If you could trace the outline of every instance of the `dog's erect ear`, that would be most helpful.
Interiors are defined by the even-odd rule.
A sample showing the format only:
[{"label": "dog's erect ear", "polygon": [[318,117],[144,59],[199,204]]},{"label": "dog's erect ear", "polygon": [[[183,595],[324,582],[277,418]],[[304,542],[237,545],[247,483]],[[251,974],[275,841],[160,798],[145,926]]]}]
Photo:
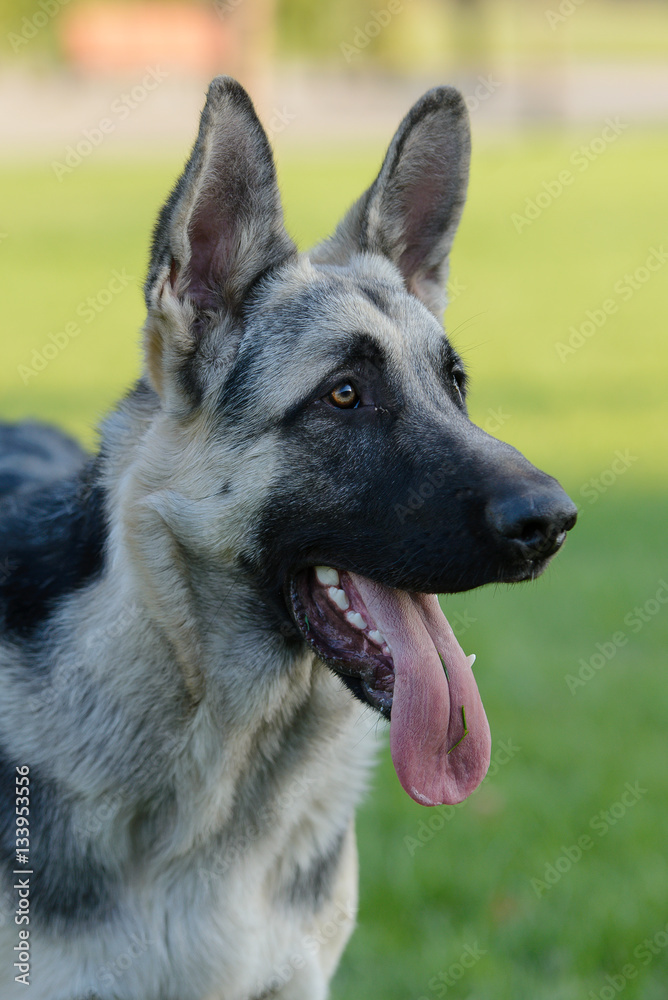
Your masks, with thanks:
[{"label": "dog's erect ear", "polygon": [[[272,153],[265,133],[245,90],[232,78],[218,77],[211,83],[201,117],[198,135],[187,165],[158,218],[153,237],[151,260],[144,291],[149,312],[146,349],[149,374],[159,392],[163,386],[166,360],[172,369],[178,358],[164,356],[195,352],[204,333],[224,318],[236,316],[250,289],[261,276],[296,254],[296,247],[285,231]],[[175,319],[175,301],[184,307]],[[169,344],[171,324],[175,343]]]},{"label": "dog's erect ear", "polygon": [[440,87],[427,92],[412,108],[401,124],[389,148],[377,179],[346,215],[332,237],[314,249],[310,256],[315,262],[344,264],[352,255],[362,252],[376,252],[388,257],[401,271],[408,289],[440,318],[445,304],[448,257],[465,202],[470,155],[470,134],[467,109],[462,95],[452,87]]}]

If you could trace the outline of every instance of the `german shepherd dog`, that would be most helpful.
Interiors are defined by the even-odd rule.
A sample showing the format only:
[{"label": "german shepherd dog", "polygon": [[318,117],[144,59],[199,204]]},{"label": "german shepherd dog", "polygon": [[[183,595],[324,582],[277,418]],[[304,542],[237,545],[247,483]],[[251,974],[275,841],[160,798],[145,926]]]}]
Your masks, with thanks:
[{"label": "german shepherd dog", "polygon": [[229,77],[211,83],[192,155],[157,219],[146,286],[145,375],[103,425],[99,454],[89,459],[71,443],[38,426],[5,428],[0,439],[4,496],[0,521],[2,892],[0,997],[54,1000],[322,1000],[355,920],[357,882],[353,816],[367,780],[374,749],[364,736],[379,714],[390,720],[390,748],[398,779],[411,797],[425,806],[462,801],[480,783],[490,760],[490,732],[471,668],[434,595],[535,578],[562,544],[577,511],[556,481],[468,420],[465,370],[440,323],[448,256],[465,199],[470,145],[466,106],[459,92],[446,86],[425,93],[402,121],[376,179],[326,242],[301,255],[285,231],[270,146],[246,92]]}]

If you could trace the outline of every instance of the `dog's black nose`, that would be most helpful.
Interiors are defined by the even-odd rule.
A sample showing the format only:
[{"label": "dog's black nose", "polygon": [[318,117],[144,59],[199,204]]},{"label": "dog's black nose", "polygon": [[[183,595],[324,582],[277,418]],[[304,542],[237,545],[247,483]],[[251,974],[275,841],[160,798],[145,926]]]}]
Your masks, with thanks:
[{"label": "dog's black nose", "polygon": [[527,557],[547,558],[555,553],[564,542],[567,533],[575,524],[577,517],[577,508],[564,491],[556,483],[541,489],[507,495],[494,499],[488,505],[486,513],[488,522],[495,531],[507,541],[515,543]]}]

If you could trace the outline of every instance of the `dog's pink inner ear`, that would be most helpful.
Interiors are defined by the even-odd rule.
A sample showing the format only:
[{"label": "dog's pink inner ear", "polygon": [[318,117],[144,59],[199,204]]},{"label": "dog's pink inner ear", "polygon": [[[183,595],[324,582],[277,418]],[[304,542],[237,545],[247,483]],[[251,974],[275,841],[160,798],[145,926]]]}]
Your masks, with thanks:
[{"label": "dog's pink inner ear", "polygon": [[421,300],[439,319],[445,306],[445,286],[449,254],[465,201],[470,153],[470,138],[466,105],[461,95],[454,88],[444,87],[427,92],[414,106],[401,124],[391,143],[377,179],[345,216],[333,237],[316,247],[310,256],[318,263],[344,263],[360,250],[385,256],[397,266],[408,290]]},{"label": "dog's pink inner ear", "polygon": [[465,196],[468,161],[467,133],[460,134],[447,117],[444,123],[441,115],[430,115],[415,127],[384,184],[380,183],[375,237],[383,244],[395,248],[395,261],[404,278],[408,289],[437,314],[444,305],[443,294],[449,253]]},{"label": "dog's pink inner ear", "polygon": [[155,236],[154,259],[147,283],[149,291],[151,278],[161,272],[166,248],[178,264],[171,267],[169,280],[178,299],[188,299],[200,313],[237,311],[260,274],[296,255],[296,247],[285,231],[272,154],[267,137],[256,115],[249,97],[235,81],[222,77],[212,81],[200,122],[199,133],[189,161],[183,174],[161,214]]},{"label": "dog's pink inner ear", "polygon": [[196,208],[188,228],[188,232],[191,254],[188,266],[187,293],[196,305],[204,309],[213,309],[227,304],[225,292],[230,270],[232,253],[236,242],[233,221],[225,217],[218,200],[213,195],[204,199]]},{"label": "dog's pink inner ear", "polygon": [[447,227],[450,204],[444,197],[444,190],[448,182],[436,174],[422,180],[412,189],[402,191],[401,198],[404,222],[403,229],[403,242],[405,246],[398,263],[399,269],[408,281],[418,273],[430,273],[442,263],[439,244]]}]

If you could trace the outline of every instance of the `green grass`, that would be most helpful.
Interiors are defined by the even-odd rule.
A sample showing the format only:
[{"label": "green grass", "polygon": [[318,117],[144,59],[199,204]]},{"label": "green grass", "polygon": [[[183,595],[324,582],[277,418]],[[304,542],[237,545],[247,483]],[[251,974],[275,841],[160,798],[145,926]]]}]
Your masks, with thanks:
[{"label": "green grass", "polygon": [[[514,0],[478,0],[467,17],[461,5],[435,0],[407,0],[379,34],[368,39],[359,50],[366,62],[374,58],[395,69],[441,71],[444,59],[455,63],[499,55],[529,64],[563,54],[566,58],[615,62],[637,59],[662,60],[668,40],[668,18],[662,0],[634,0],[624,3],[607,0],[545,0],[533,3]],[[294,0],[282,4],[279,25],[279,46],[285,54],[292,52],[335,62],[341,60],[341,43],[361,45],[358,31],[368,23],[373,5],[354,0],[342,0],[336,5],[324,5],[317,10],[311,0]],[[385,2],[374,9],[387,10]]]},{"label": "green grass", "polygon": [[[554,566],[533,586],[491,589],[446,599],[446,608],[466,651],[479,654],[475,668],[494,735],[495,772],[461,808],[426,810],[413,803],[399,787],[386,749],[360,818],[361,904],[359,924],[335,981],[334,999],[399,1000],[452,996],[466,1000],[570,1000],[600,996],[608,982],[635,973],[624,987],[624,1000],[664,999],[668,954],[660,936],[652,954],[641,947],[668,924],[668,839],[665,669],[668,605],[650,603],[668,573],[665,536],[666,368],[665,293],[668,263],[636,291],[577,351],[561,362],[554,347],[613,295],[615,283],[643,264],[652,247],[661,247],[668,210],[664,135],[629,129],[520,235],[510,219],[568,164],[574,148],[596,136],[554,132],[476,148],[469,201],[454,254],[452,279],[461,289],[447,313],[447,325],[472,374],[471,414],[559,478],[583,509],[580,522]],[[44,163],[0,170],[5,205],[0,222],[3,295],[1,410],[3,417],[37,416],[58,421],[91,443],[93,425],[139,371],[138,334],[142,319],[140,288],[150,225],[179,165],[123,163],[93,158],[59,185]],[[304,245],[326,232],[372,174],[382,150],[334,148],[298,156],[287,148],[280,162],[289,226]],[[106,286],[113,269],[125,269],[135,279],[40,373],[24,384],[17,370],[77,313],[77,305]],[[532,885],[586,834],[592,846],[539,897]],[[597,643],[610,655],[587,683],[571,692],[565,679],[598,652]],[[596,814],[617,808],[627,782],[644,791],[602,835]],[[454,986],[436,977],[459,973],[462,954],[472,966]],[[626,470],[611,473],[617,450],[629,456]],[[637,627],[636,605],[649,619]]]}]

